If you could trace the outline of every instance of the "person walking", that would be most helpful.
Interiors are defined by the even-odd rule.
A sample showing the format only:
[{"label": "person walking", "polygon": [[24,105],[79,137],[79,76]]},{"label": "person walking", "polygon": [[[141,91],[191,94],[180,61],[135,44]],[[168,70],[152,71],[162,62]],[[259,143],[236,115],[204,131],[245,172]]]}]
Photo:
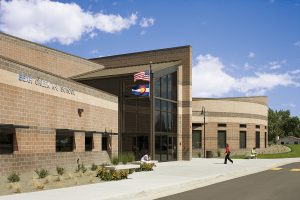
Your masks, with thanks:
[{"label": "person walking", "polygon": [[226,154],[224,164],[227,164],[227,160],[229,160],[233,165],[233,161],[230,157],[230,152],[231,154],[229,146],[226,142],[226,146],[225,153]]}]

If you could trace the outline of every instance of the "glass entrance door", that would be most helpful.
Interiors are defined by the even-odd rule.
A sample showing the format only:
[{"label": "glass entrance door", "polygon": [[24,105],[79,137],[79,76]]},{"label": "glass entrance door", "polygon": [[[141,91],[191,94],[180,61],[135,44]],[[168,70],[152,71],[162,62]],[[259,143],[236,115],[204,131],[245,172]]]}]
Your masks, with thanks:
[{"label": "glass entrance door", "polygon": [[155,159],[163,162],[166,161],[172,161],[177,160],[177,138],[176,136],[160,135],[155,137]]}]

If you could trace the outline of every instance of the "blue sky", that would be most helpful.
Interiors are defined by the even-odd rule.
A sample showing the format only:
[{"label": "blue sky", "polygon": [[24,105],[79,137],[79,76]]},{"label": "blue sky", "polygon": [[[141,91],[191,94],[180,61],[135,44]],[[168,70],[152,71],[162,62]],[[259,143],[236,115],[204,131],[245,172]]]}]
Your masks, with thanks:
[{"label": "blue sky", "polygon": [[265,95],[269,97],[269,106],[273,109],[289,109],[293,115],[300,116],[300,0],[252,0],[220,1],[170,0],[147,0],[122,0],[117,1],[99,0],[64,1],[36,0],[10,1],[4,0],[1,5],[0,12],[0,30],[9,34],[15,35],[57,49],[86,58],[89,58],[186,45],[191,45],[193,49],[193,97],[220,97]]}]

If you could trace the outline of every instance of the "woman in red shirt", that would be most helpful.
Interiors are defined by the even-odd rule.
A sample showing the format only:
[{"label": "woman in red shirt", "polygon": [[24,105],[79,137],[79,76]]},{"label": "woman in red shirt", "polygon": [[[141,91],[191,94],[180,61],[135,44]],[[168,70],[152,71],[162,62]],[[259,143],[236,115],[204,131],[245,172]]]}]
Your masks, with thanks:
[{"label": "woman in red shirt", "polygon": [[230,152],[231,154],[229,146],[226,142],[226,146],[225,153],[226,154],[224,164],[227,164],[227,160],[229,160],[232,164],[233,162],[233,161],[230,157]]}]

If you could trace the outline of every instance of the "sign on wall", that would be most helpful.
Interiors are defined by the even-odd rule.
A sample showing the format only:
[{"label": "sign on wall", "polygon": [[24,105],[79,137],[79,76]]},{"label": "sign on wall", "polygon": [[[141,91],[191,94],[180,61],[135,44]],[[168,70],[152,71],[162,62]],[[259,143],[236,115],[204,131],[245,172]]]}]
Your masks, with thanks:
[{"label": "sign on wall", "polygon": [[20,72],[19,75],[19,81],[22,81],[30,84],[34,84],[38,86],[54,90],[55,91],[64,93],[72,95],[75,95],[75,93],[74,89],[71,89],[71,88],[56,84],[38,77],[35,79],[33,79],[31,74],[23,73],[25,72]]}]

